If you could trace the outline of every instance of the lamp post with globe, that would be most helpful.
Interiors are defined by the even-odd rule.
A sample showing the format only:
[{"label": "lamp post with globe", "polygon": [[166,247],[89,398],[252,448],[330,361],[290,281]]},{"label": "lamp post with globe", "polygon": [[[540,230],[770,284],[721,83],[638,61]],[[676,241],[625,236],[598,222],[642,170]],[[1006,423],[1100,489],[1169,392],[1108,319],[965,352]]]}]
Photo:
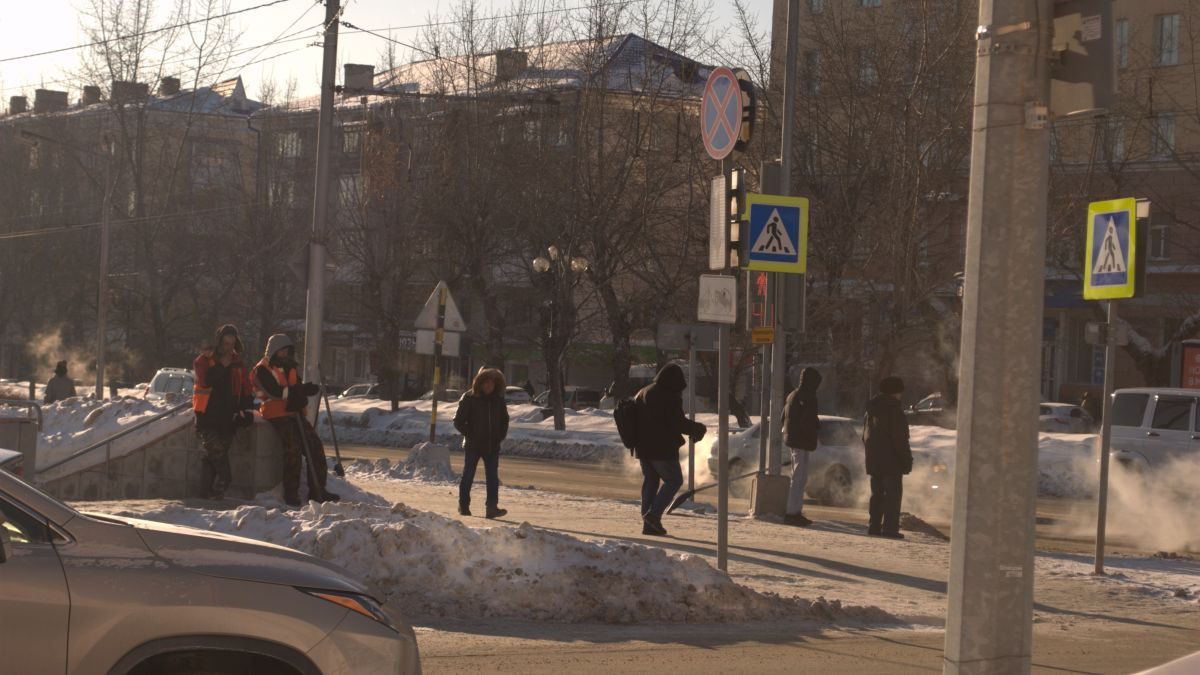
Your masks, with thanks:
[{"label": "lamp post with globe", "polygon": [[546,298],[540,305],[541,323],[540,345],[546,365],[550,406],[552,410],[555,430],[565,430],[564,393],[563,371],[566,352],[574,333],[577,311],[575,303],[575,290],[583,274],[587,272],[589,263],[586,258],[571,255],[552,244],[544,256],[540,255],[530,262],[535,278]]}]

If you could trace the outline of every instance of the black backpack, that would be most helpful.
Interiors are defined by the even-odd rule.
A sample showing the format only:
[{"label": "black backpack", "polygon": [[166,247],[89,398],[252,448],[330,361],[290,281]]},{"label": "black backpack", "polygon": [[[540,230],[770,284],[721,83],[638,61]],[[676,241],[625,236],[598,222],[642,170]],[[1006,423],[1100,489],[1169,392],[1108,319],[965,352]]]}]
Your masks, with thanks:
[{"label": "black backpack", "polygon": [[630,450],[632,456],[638,441],[638,431],[639,405],[635,399],[624,399],[619,402],[614,411],[613,415],[619,435],[624,446]]}]

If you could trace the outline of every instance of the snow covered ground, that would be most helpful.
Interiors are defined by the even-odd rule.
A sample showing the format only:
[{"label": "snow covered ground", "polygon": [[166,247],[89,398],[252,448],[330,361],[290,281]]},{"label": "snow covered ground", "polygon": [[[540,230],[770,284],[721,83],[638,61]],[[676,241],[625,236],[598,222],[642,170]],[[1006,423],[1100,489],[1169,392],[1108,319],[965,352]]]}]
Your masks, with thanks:
[{"label": "snow covered ground", "polygon": [[[39,438],[37,461],[39,467],[45,467],[70,456],[84,448],[165,411],[172,406],[164,402],[150,402],[139,398],[127,397],[97,401],[76,397],[52,404],[42,406],[43,428]],[[115,457],[128,453],[160,436],[191,424],[193,417],[191,411],[187,410],[167,418],[160,423],[123,437],[114,443],[110,453]],[[83,457],[47,474],[44,478],[50,479],[103,461],[103,452],[87,457]],[[27,417],[27,409],[10,406],[0,406],[0,417]]]}]

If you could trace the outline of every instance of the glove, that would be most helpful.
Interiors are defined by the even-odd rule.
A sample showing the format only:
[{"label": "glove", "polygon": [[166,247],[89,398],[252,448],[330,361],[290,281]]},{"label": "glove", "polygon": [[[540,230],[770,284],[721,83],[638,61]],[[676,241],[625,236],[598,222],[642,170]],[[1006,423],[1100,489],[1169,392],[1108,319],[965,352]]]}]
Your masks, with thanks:
[{"label": "glove", "polygon": [[304,386],[298,386],[290,388],[287,400],[286,410],[289,412],[300,412],[306,407],[308,399],[304,392]]},{"label": "glove", "polygon": [[248,427],[253,426],[254,420],[253,412],[248,410],[243,410],[235,415],[235,425],[239,427]]},{"label": "glove", "polygon": [[703,439],[706,433],[706,428],[703,424],[695,423],[689,436],[693,442],[698,442]]},{"label": "glove", "polygon": [[306,398],[318,395],[320,392],[320,385],[313,383],[305,383],[300,386],[300,388]]}]

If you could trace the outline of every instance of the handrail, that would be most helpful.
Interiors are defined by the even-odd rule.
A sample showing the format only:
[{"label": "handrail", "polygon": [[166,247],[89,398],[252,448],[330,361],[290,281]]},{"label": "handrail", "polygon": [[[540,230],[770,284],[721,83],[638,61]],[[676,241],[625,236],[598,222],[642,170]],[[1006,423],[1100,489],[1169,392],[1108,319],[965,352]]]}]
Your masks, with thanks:
[{"label": "handrail", "polygon": [[96,442],[48,466],[36,470],[34,474],[42,474],[72,461],[82,456],[101,448],[109,446],[113,442],[123,437],[148,426],[158,421],[175,414],[182,410],[192,408],[192,400],[188,400],[152,417],[132,425],[106,438]]},{"label": "handrail", "polygon": [[0,405],[7,405],[19,407],[24,407],[33,409],[36,413],[39,431],[43,430],[43,415],[40,404],[36,401],[19,399],[0,399]]}]

